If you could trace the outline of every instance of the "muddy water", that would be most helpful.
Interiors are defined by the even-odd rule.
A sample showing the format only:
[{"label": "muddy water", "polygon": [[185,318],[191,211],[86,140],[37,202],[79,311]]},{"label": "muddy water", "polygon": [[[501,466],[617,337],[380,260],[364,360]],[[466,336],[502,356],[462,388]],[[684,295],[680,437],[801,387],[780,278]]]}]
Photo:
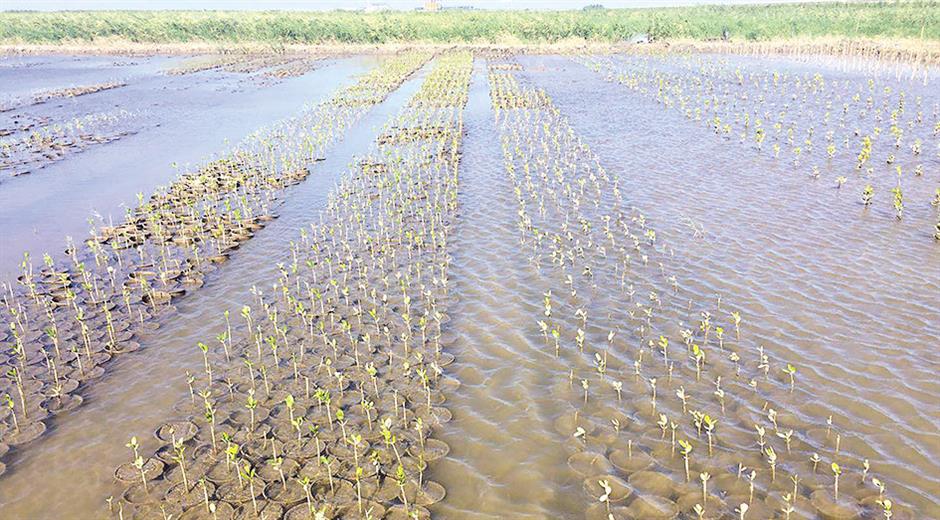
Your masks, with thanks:
[{"label": "muddy water", "polygon": [[[122,448],[132,434],[141,440],[141,450],[153,451],[158,443],[151,434],[168,418],[167,413],[188,391],[185,373],[201,371],[202,355],[196,345],[225,330],[223,314],[227,309],[236,317],[241,306],[250,301],[252,286],[264,291],[266,287],[258,285],[277,278],[277,262],[287,260],[289,242],[297,239],[299,230],[315,220],[326,203],[326,196],[340,175],[376,138],[381,124],[398,111],[417,89],[426,71],[420,71],[365,116],[347,136],[328,153],[325,161],[316,163],[308,180],[284,193],[284,203],[275,210],[279,218],[261,230],[221,269],[207,280],[206,286],[179,302],[158,330],[140,338],[142,348],[137,354],[115,361],[105,376],[94,382],[86,392],[83,406],[52,423],[48,435],[12,459],[0,484],[0,500],[5,518],[100,518],[107,513],[106,498],[115,492],[113,470],[127,460],[128,451]],[[45,482],[43,494],[36,492],[35,482]]]},{"label": "muddy water", "polygon": [[[734,142],[722,140],[711,132],[564,59],[547,58],[528,61],[529,78],[546,90],[612,173],[618,174],[631,201],[653,219],[655,227],[669,233],[667,240],[675,250],[680,277],[697,300],[714,300],[717,293],[740,308],[756,342],[800,364],[799,383],[812,389],[817,401],[804,407],[828,411],[847,431],[846,437],[871,460],[872,466],[889,480],[899,499],[926,517],[940,516],[940,475],[932,458],[940,445],[940,387],[936,378],[940,365],[934,351],[940,340],[940,247],[925,234],[936,217],[923,196],[901,223],[885,211],[864,213],[854,196],[797,175],[788,161],[775,161]],[[935,163],[917,189],[927,193],[939,181]],[[921,90],[929,107],[937,102],[936,95]]]},{"label": "muddy water", "polygon": [[460,214],[455,235],[453,282],[459,301],[451,313],[450,332],[456,337],[451,351],[457,359],[449,368],[462,385],[447,402],[455,417],[439,434],[452,448],[449,457],[432,467],[431,478],[444,484],[449,496],[431,511],[441,518],[467,518],[472,519],[573,517],[581,509],[579,483],[573,487],[557,469],[565,466],[566,456],[558,447],[551,425],[563,408],[552,393],[556,360],[539,348],[540,339],[531,334],[533,328],[528,319],[541,296],[527,260],[518,246],[513,188],[505,174],[487,89],[485,65],[478,60],[465,117],[465,150],[461,164]]},{"label": "muddy water", "polygon": [[[147,116],[135,119],[142,127],[137,132],[120,140],[84,150],[30,174],[0,182],[0,222],[4,223],[0,237],[0,277],[7,280],[15,272],[25,250],[37,258],[47,251],[57,253],[66,236],[83,237],[88,231],[87,219],[95,214],[118,221],[123,218],[124,207],[136,205],[135,193],[151,193],[155,187],[169,183],[178,172],[172,165],[197,164],[224,150],[259,128],[296,113],[305,105],[315,105],[339,87],[354,82],[354,77],[374,64],[374,57],[358,57],[330,62],[302,77],[289,79],[274,85],[234,93],[220,88],[238,80],[229,76],[200,74],[168,77],[163,76],[129,80],[129,86],[66,100],[69,104],[79,106],[82,113],[98,113],[108,109],[146,110]],[[36,105],[17,112],[42,114],[51,107]]]},{"label": "muddy water", "polygon": [[[669,263],[685,294],[699,302],[714,301],[716,293],[743,313],[747,344],[763,344],[778,357],[798,364],[798,387],[813,398],[790,403],[797,413],[817,420],[830,412],[843,435],[843,447],[871,459],[873,471],[889,482],[889,492],[923,518],[940,517],[940,476],[933,461],[940,445],[940,387],[936,378],[940,365],[933,351],[940,342],[940,249],[923,235],[932,213],[921,198],[900,224],[884,211],[861,212],[855,192],[844,194],[792,173],[788,163],[757,154],[616,85],[565,58],[523,58],[526,79],[545,88],[610,173],[619,177],[626,199],[644,213],[674,253]],[[448,497],[432,509],[438,518],[582,518],[589,498],[582,489],[582,479],[568,468],[570,432],[559,432],[556,422],[571,413],[572,392],[565,374],[577,355],[552,356],[534,324],[547,280],[531,266],[527,248],[519,247],[515,194],[504,167],[501,146],[489,104],[484,64],[478,61],[466,110],[458,220],[454,231],[453,293],[458,299],[446,332],[456,340],[448,349],[458,359],[446,369],[463,384],[446,399],[455,419],[434,434],[452,447],[448,457],[432,466],[428,477],[445,485]],[[0,484],[3,518],[94,518],[102,513],[115,466],[130,459],[122,447],[132,433],[141,437],[143,453],[153,449],[152,431],[167,418],[166,412],[187,392],[184,371],[199,371],[203,359],[194,345],[222,330],[222,311],[236,309],[247,300],[250,286],[271,279],[299,228],[314,219],[334,178],[376,137],[374,128],[400,107],[421,81],[414,77],[360,123],[303,184],[289,190],[278,220],[256,234],[201,290],[177,303],[178,311],[141,342],[144,349],[115,361],[107,376],[90,386],[84,406],[54,422],[50,433],[12,461]],[[166,171],[168,141],[155,142],[148,155]],[[597,304],[620,301],[615,287],[598,287]],[[106,197],[115,206],[143,188],[132,179],[123,194]],[[82,207],[70,209],[76,236],[84,236]],[[639,400],[647,388],[625,385],[624,400]],[[48,207],[33,218],[62,229]],[[90,197],[106,177],[88,177],[85,197]],[[20,221],[1,219],[14,232],[28,234]],[[664,281],[651,277],[643,282],[666,294]],[[192,153],[192,160],[219,147],[216,141]],[[107,154],[116,144],[102,148],[100,160],[122,161]],[[267,107],[271,100],[261,91],[253,102]],[[18,259],[22,246],[8,253],[5,241],[2,253]],[[938,181],[935,167],[922,185]],[[61,231],[48,239],[51,244],[61,243]]]}]

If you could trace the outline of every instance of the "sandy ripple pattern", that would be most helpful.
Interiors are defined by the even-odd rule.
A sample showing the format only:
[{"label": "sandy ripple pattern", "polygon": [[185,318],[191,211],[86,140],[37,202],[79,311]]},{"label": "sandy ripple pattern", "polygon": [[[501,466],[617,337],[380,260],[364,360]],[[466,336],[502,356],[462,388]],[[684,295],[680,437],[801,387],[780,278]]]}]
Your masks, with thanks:
[{"label": "sandy ripple pattern", "polygon": [[502,137],[507,173],[514,181],[519,206],[518,225],[534,267],[543,273],[541,307],[531,316],[543,336],[544,347],[565,367],[556,376],[555,394],[568,401],[569,409],[555,420],[561,446],[570,454],[568,468],[582,476],[588,518],[667,518],[711,515],[772,517],[779,514],[803,518],[862,518],[890,510],[895,517],[915,517],[911,510],[885,497],[886,477],[870,461],[864,439],[853,435],[853,425],[836,423],[823,403],[812,403],[813,389],[799,385],[801,369],[779,353],[751,340],[741,310],[733,302],[699,298],[687,292],[675,270],[674,252],[640,211],[626,203],[620,179],[607,173],[600,160],[573,130],[545,92],[519,83],[512,64],[491,64],[491,95]]}]

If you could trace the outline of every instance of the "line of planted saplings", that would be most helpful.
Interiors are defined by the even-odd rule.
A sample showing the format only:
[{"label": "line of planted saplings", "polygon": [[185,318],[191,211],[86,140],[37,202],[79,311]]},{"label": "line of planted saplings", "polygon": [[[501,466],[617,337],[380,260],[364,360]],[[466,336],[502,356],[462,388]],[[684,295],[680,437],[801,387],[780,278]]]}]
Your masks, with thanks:
[{"label": "line of planted saplings", "polygon": [[51,118],[26,114],[18,114],[10,117],[8,121],[7,126],[0,128],[0,137],[9,137],[19,133],[29,132],[34,129],[45,125],[49,123]]},{"label": "line of planted saplings", "polygon": [[462,124],[473,60],[469,51],[441,55],[409,104],[383,128],[373,151],[343,176],[318,223],[309,225],[290,246],[290,261],[282,265],[269,293],[255,292],[238,316],[224,315],[223,329],[214,341],[197,344],[203,355],[203,370],[191,378],[188,393],[174,409],[184,415],[166,423],[155,432],[160,446],[152,456],[143,454],[136,436],[127,444],[129,461],[115,470],[121,493],[107,502],[114,518],[299,519],[360,518],[429,519],[428,506],[444,498],[444,487],[425,478],[427,464],[448,454],[449,446],[430,437],[437,426],[451,419],[443,392],[457,383],[443,375],[453,356],[443,352],[442,327],[447,321],[450,226],[456,214]]},{"label": "line of planted saplings", "polygon": [[901,517],[909,513],[892,502],[866,455],[872,449],[833,422],[833,416],[804,404],[813,400],[812,390],[798,387],[797,368],[745,336],[741,313],[720,300],[699,302],[670,271],[673,255],[639,211],[626,204],[617,179],[608,174],[543,91],[521,85],[511,71],[519,65],[500,61],[489,65],[491,97],[503,146],[506,170],[517,190],[520,240],[541,276],[543,294],[532,317],[548,354],[558,358],[557,384],[552,393],[568,400],[571,408],[554,422],[573,473],[580,475],[591,504],[586,507],[587,518],[844,518]]},{"label": "line of planted saplings", "polygon": [[6,173],[13,177],[28,174],[66,157],[95,145],[112,142],[137,132],[131,124],[141,118],[141,112],[119,111],[98,113],[72,119],[64,123],[49,124],[30,130],[27,134],[8,139],[0,140],[0,173]]},{"label": "line of planted saplings", "polygon": [[25,97],[18,97],[5,100],[0,103],[0,113],[10,111],[28,106],[45,103],[50,100],[57,99],[72,98],[80,96],[118,88],[126,86],[128,83],[121,81],[110,81],[103,83],[81,86],[56,89],[42,90],[37,91]]},{"label": "line of planted saplings", "polygon": [[301,76],[314,69],[321,61],[323,57],[305,53],[264,52],[260,53],[237,53],[191,57],[165,72],[170,75],[184,75],[213,70],[223,70],[230,73],[250,75],[260,74],[264,78],[279,80],[285,78]]},{"label": "line of planted saplings", "polygon": [[625,63],[606,58],[579,57],[576,61],[668,109],[672,109],[728,140],[734,140],[777,159],[789,160],[793,168],[814,180],[826,175],[834,187],[841,190],[846,184],[855,183],[861,207],[868,209],[882,197],[897,220],[903,219],[905,206],[910,204],[909,191],[923,191],[924,175],[938,166],[930,151],[940,146],[940,104],[928,105],[916,84],[889,80],[876,75],[851,79],[827,79],[820,73],[794,73],[776,70],[760,70],[714,58],[663,56],[628,59]]},{"label": "line of planted saplings", "polygon": [[26,254],[16,283],[4,284],[0,315],[7,327],[0,335],[4,350],[0,355],[0,395],[6,402],[0,414],[0,457],[12,446],[21,446],[39,437],[46,430],[45,418],[77,407],[83,401],[76,391],[84,383],[101,376],[112,356],[139,348],[135,338],[143,331],[156,326],[156,317],[170,308],[173,300],[202,286],[206,275],[228,260],[230,255],[275,216],[272,209],[280,192],[306,178],[309,166],[361,116],[379,103],[431,57],[426,53],[410,53],[391,58],[353,84],[340,90],[330,100],[249,137],[229,154],[180,177],[145,200],[139,193],[137,208],[128,208],[123,223],[94,228],[85,243],[67,245],[68,260],[62,263],[45,253],[42,266],[35,266]]}]

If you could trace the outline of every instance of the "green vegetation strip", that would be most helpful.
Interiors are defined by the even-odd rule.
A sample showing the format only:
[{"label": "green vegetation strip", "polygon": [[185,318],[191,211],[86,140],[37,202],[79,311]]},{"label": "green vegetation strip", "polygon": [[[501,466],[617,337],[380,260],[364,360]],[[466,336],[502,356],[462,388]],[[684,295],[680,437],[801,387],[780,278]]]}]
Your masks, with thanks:
[{"label": "green vegetation strip", "polygon": [[570,38],[615,43],[643,32],[656,39],[716,40],[726,34],[733,39],[762,40],[817,37],[940,39],[940,4],[931,0],[890,3],[833,3],[733,6],[706,6],[647,9],[592,9],[554,12],[453,10],[441,12],[274,12],[176,11],[154,12],[115,11],[81,12],[20,12],[0,13],[0,43],[57,43],[111,39],[148,43],[175,43],[198,42],[240,43],[257,42],[312,44],[326,43],[451,42],[553,42]]}]

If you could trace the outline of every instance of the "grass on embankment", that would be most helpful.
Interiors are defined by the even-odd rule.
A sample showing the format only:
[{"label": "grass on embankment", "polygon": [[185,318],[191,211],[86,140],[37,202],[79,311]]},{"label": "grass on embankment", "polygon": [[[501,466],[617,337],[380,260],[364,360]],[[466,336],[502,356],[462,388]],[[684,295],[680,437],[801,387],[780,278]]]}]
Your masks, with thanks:
[{"label": "grass on embankment", "polygon": [[276,12],[182,11],[0,12],[0,44],[54,44],[108,41],[160,44],[191,43],[243,44],[254,43],[279,44],[374,44],[416,42],[435,43],[547,43],[573,39],[594,42],[617,42],[645,32],[655,39],[714,40],[726,33],[732,40],[761,41],[833,37],[855,39],[940,40],[940,3],[933,0],[887,3],[828,3],[757,6],[704,6],[648,9],[592,9],[577,11],[494,11],[448,10],[436,13],[414,12]]}]

